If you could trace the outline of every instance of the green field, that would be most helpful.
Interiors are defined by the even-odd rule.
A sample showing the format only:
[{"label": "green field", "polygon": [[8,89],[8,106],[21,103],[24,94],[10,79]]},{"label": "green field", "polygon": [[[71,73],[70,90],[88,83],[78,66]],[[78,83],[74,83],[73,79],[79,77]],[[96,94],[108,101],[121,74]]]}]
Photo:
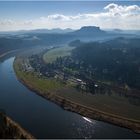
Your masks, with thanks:
[{"label": "green field", "polygon": [[43,59],[46,63],[50,63],[54,61],[55,59],[56,61],[56,58],[61,56],[62,57],[67,56],[71,54],[71,50],[75,48],[73,47],[66,46],[62,47],[56,48],[50,50],[43,55]]},{"label": "green field", "polygon": [[140,122],[140,106],[138,106],[130,104],[127,98],[117,95],[117,93],[115,93],[109,96],[108,94],[95,94],[93,95],[89,93],[82,93],[77,91],[76,89],[72,88],[64,88],[57,91],[57,94],[64,98],[66,98],[72,101],[83,105],[89,107],[94,108],[100,111],[106,112],[107,113],[112,114],[126,118],[138,121]]},{"label": "green field", "polygon": [[20,58],[16,59],[16,63],[14,63],[14,68],[18,77],[24,81],[26,81],[27,84],[33,87],[35,87],[41,91],[44,92],[48,92],[55,89],[58,89],[64,86],[64,84],[62,82],[58,81],[55,79],[47,79],[44,77],[40,77],[37,73],[33,72],[23,72],[20,67],[21,62],[22,64],[22,59],[18,59]]}]

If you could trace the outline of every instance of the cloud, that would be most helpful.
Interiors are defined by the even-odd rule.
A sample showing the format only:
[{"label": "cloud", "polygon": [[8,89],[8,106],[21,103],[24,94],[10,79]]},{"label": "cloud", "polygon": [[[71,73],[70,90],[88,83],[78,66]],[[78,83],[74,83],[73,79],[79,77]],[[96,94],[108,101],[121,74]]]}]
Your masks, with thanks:
[{"label": "cloud", "polygon": [[60,14],[56,14],[54,15],[49,15],[47,18],[51,20],[62,20],[66,21],[70,19],[70,18],[71,17]]},{"label": "cloud", "polygon": [[21,21],[7,20],[1,20],[0,23],[0,30],[11,29],[26,29],[45,28],[79,28],[82,26],[90,25],[91,26],[99,26],[102,28],[111,28],[130,29],[139,29],[140,31],[140,7],[137,5],[128,5],[130,6],[123,5],[119,5],[114,3],[110,3],[104,7],[102,12],[94,13],[87,13],[81,14],[79,13],[75,15],[56,14],[52,14],[45,17],[41,17],[37,19],[26,20]]},{"label": "cloud", "polygon": [[8,25],[12,25],[16,23],[12,20],[10,19],[3,19],[5,20],[0,20],[0,25],[3,26]]},{"label": "cloud", "polygon": [[127,15],[125,16],[129,15],[134,14],[132,15],[136,14],[140,14],[140,7],[136,5],[125,6],[119,5],[112,3],[103,8],[106,10],[108,10],[109,13],[113,15],[121,15],[119,16],[123,15]]},{"label": "cloud", "polygon": [[27,20],[23,22],[23,25],[33,25],[33,20]]}]

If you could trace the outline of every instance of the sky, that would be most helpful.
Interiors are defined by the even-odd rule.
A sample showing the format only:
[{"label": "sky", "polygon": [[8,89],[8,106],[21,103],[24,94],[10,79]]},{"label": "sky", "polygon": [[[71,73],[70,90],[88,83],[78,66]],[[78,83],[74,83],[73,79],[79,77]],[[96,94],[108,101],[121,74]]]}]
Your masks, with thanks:
[{"label": "sky", "polygon": [[117,0],[115,1],[0,1],[0,31],[26,30],[35,29],[40,29],[45,28],[49,29],[56,28],[60,28],[64,29],[67,28],[78,29],[83,26],[98,26],[103,29],[111,29],[140,30],[140,1],[133,1],[135,0],[127,1],[121,1]]}]

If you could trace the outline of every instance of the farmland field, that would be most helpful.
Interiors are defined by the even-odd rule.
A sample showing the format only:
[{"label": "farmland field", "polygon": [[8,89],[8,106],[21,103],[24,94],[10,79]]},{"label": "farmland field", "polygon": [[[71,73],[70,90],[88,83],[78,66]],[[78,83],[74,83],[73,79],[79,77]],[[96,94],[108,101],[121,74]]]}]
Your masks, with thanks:
[{"label": "farmland field", "polygon": [[54,61],[56,58],[61,56],[62,57],[67,56],[71,54],[71,50],[75,49],[74,48],[74,47],[65,46],[63,47],[55,48],[48,51],[48,52],[43,55],[43,59],[46,63],[50,63]]}]

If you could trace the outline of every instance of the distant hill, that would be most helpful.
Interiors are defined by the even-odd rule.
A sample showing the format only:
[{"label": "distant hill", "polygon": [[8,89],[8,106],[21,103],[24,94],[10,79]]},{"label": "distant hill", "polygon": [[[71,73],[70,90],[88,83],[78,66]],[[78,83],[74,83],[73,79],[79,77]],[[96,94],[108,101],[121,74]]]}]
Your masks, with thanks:
[{"label": "distant hill", "polygon": [[72,35],[75,36],[75,40],[76,39],[88,42],[89,41],[91,41],[104,40],[114,37],[114,33],[113,35],[105,31],[100,29],[100,27],[92,26],[84,26],[79,29],[75,31],[69,33],[67,33]]},{"label": "distant hill", "polygon": [[50,33],[48,34],[53,33],[67,33],[75,31],[69,28],[63,29],[59,28],[55,28],[53,29],[41,29],[27,30],[11,31],[0,32],[0,34],[11,34],[16,35],[20,34],[33,33]]},{"label": "distant hill", "polygon": [[74,31],[73,30],[69,28],[63,29],[57,28],[53,28],[55,29],[41,29],[31,30],[28,32],[35,33],[66,33]]},{"label": "distant hill", "polygon": [[102,36],[106,34],[107,33],[99,28],[101,27],[91,26],[84,26],[80,28],[80,29],[73,32],[72,33],[72,34],[77,35],[87,36],[91,36],[91,35],[93,36],[97,35],[96,36],[100,35],[98,36],[102,35]]},{"label": "distant hill", "polygon": [[130,35],[140,35],[140,30],[128,30],[116,29],[112,29],[107,31],[108,33],[112,33],[113,35],[113,33],[117,34],[121,34],[125,35],[123,34]]},{"label": "distant hill", "polygon": [[139,48],[140,40],[140,38],[132,38],[118,37],[119,38],[112,39],[105,42],[104,44],[106,44],[106,46],[111,46],[116,47],[119,48],[117,47],[122,48],[128,47],[131,48]]},{"label": "distant hill", "polygon": [[118,33],[123,33],[123,30],[119,29],[114,29],[113,32]]},{"label": "distant hill", "polygon": [[[79,29],[74,31],[74,30],[67,28],[68,29],[63,29],[57,28],[49,30],[50,29],[42,29],[32,30],[26,31],[26,30],[11,32],[6,32],[2,34],[2,32],[1,31],[0,38],[0,54],[5,53],[3,52],[9,51],[15,49],[32,47],[39,46],[44,46],[66,44],[71,42],[75,40],[79,40],[82,42],[98,41],[102,42],[118,37],[124,37],[133,38],[138,36],[139,35],[116,33],[110,32],[102,30],[98,27],[94,26],[84,26]],[[74,44],[77,43],[79,42],[74,42]]]}]

